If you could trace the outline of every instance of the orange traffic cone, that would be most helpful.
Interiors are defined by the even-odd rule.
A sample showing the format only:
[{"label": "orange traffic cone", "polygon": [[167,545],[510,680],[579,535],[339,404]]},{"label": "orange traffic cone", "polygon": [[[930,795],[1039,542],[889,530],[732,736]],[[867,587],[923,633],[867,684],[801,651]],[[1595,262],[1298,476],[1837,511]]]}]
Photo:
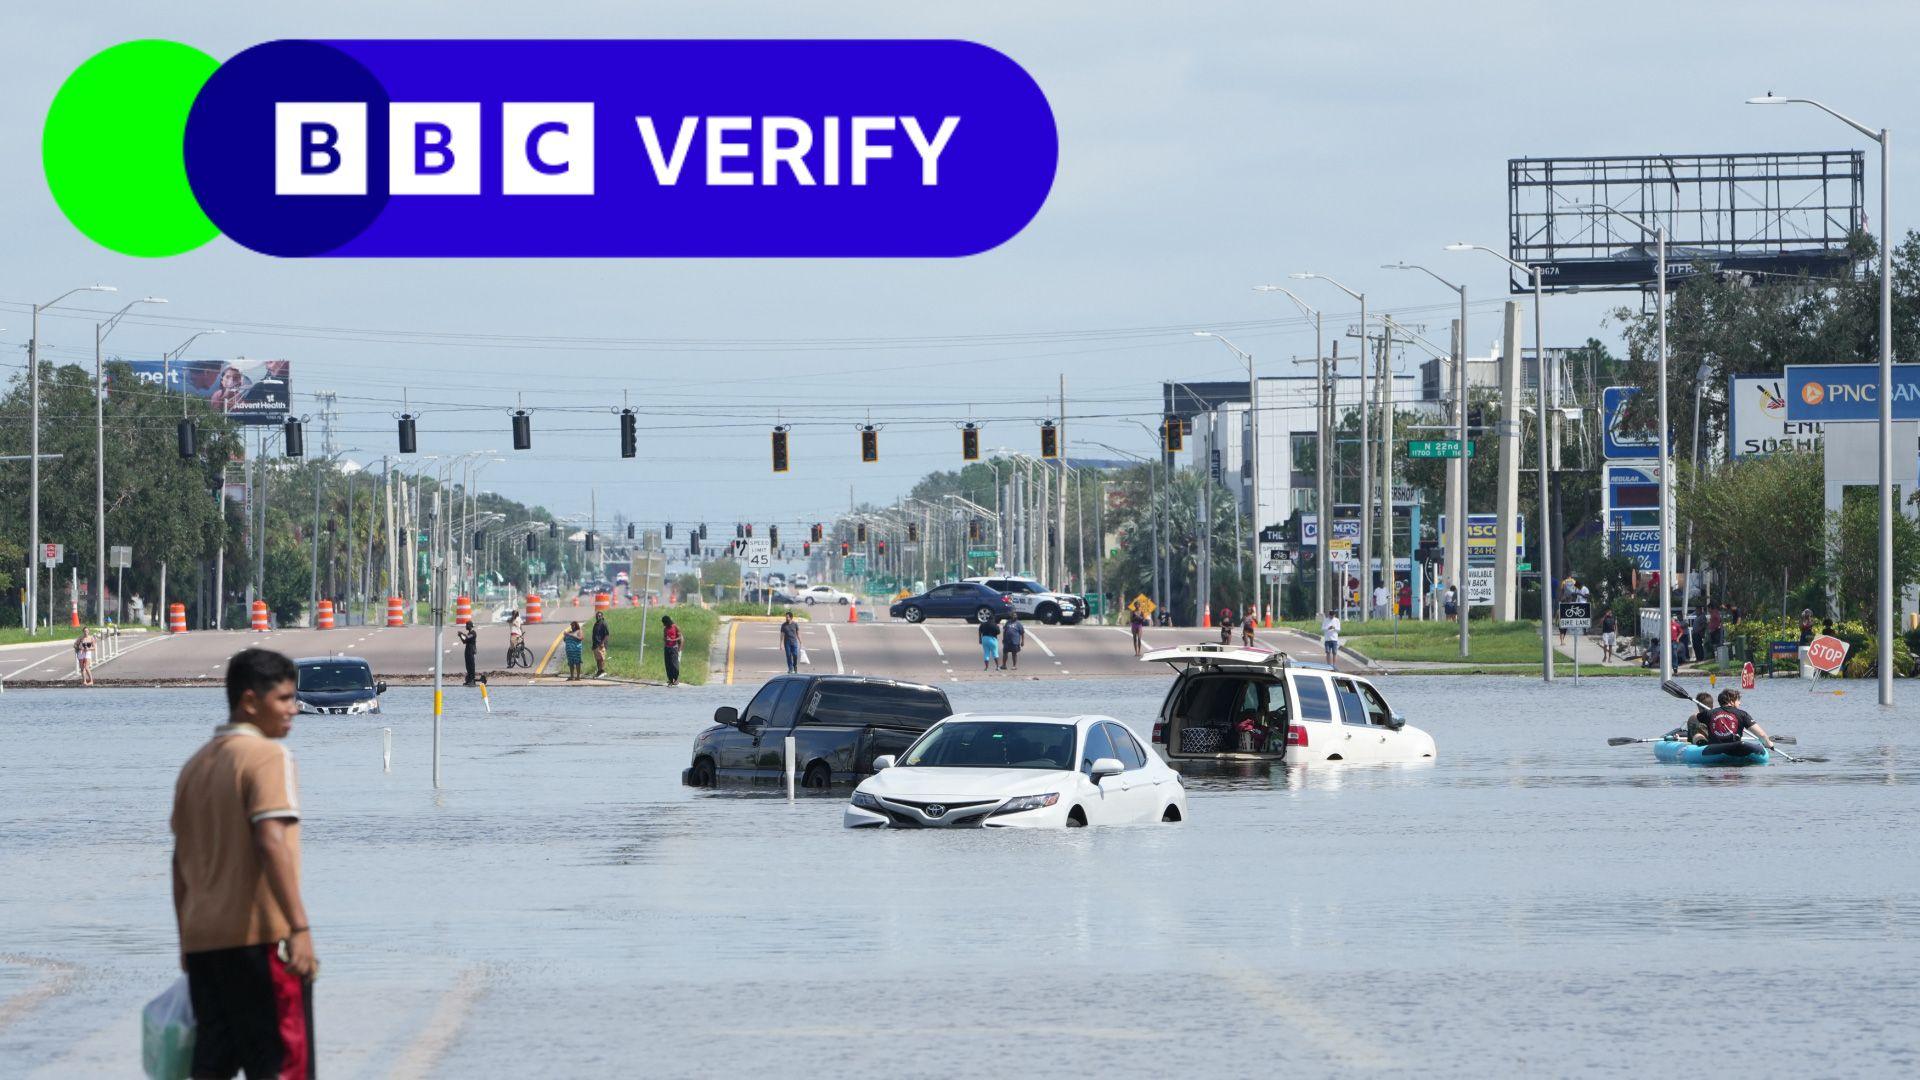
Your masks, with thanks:
[{"label": "orange traffic cone", "polygon": [[1271,629],[1273,625],[1272,614],[1270,609],[1265,611],[1264,617],[1263,628],[1267,629]]},{"label": "orange traffic cone", "polygon": [[71,626],[74,628],[79,628],[81,623],[76,601],[72,602],[71,613]]},{"label": "orange traffic cone", "polygon": [[1202,628],[1212,627],[1210,609],[1202,607]]},{"label": "orange traffic cone", "polygon": [[849,615],[847,621],[851,624],[858,624],[857,603],[851,602],[848,605]]}]

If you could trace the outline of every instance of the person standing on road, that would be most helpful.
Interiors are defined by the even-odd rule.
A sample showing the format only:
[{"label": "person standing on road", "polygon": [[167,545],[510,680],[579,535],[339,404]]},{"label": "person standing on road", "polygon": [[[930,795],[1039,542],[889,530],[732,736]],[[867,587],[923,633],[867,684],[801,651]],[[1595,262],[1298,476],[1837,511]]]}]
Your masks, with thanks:
[{"label": "person standing on road", "polygon": [[299,711],[294,663],[279,653],[251,647],[234,656],[226,669],[227,722],[183,765],[176,783],[170,825],[175,840],[170,874],[182,965],[186,974],[196,1028],[190,1073],[197,1077],[231,1077],[243,1069],[248,1077],[311,1078],[316,1056],[311,987],[319,969],[301,893],[299,806],[293,759],[283,742]]},{"label": "person standing on road", "polygon": [[1220,638],[1220,643],[1224,645],[1230,643],[1232,630],[1234,623],[1233,612],[1230,607],[1224,606],[1219,610],[1218,623]]},{"label": "person standing on road", "polygon": [[563,643],[566,653],[568,671],[567,682],[582,679],[583,655],[583,647],[584,643],[581,625],[578,621],[572,621],[563,636]]},{"label": "person standing on road", "polygon": [[663,626],[663,663],[669,686],[679,685],[682,642],[682,632],[670,616],[662,614],[661,618]]},{"label": "person standing on road", "polygon": [[1023,646],[1026,633],[1024,625],[1020,620],[1017,611],[1009,614],[1002,634],[1003,644],[1002,654],[999,665],[1002,670],[1018,668],[1018,657]]},{"label": "person standing on road", "polygon": [[83,686],[94,686],[93,663],[97,642],[91,627],[83,627],[81,635],[75,639],[73,647],[81,681]]},{"label": "person standing on road", "polygon": [[1143,657],[1143,632],[1147,624],[1146,618],[1138,609],[1133,608],[1129,624],[1133,648],[1136,659]]},{"label": "person standing on road", "polygon": [[998,657],[1000,641],[1000,629],[997,620],[992,617],[986,617],[979,623],[978,634],[983,656],[983,670],[992,670]]},{"label": "person standing on road", "polygon": [[1337,666],[1337,660],[1341,622],[1336,612],[1330,609],[1323,620],[1321,632],[1327,664]]},{"label": "person standing on road", "polygon": [[800,632],[792,611],[788,610],[783,621],[780,625],[780,637],[788,674],[797,673],[800,650]]},{"label": "person standing on road", "polygon": [[1255,642],[1255,634],[1259,623],[1254,609],[1250,606],[1246,611],[1241,625],[1242,639],[1242,646],[1253,646]]},{"label": "person standing on road", "polygon": [[463,685],[472,686],[477,684],[476,666],[477,656],[477,630],[474,622],[470,621],[462,625],[457,637],[463,647],[465,674]]},{"label": "person standing on road", "polygon": [[1603,653],[1603,663],[1613,661],[1616,646],[1618,621],[1615,614],[1610,608],[1603,615],[1600,625],[1601,640]]},{"label": "person standing on road", "polygon": [[606,621],[604,612],[596,612],[591,634],[592,648],[596,663],[596,678],[604,675],[610,631]]}]

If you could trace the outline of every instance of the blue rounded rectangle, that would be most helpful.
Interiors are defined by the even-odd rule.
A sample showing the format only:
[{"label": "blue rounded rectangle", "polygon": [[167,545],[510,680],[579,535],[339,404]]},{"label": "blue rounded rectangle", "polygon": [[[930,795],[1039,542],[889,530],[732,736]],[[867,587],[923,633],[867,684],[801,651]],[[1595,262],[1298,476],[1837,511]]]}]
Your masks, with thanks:
[{"label": "blue rounded rectangle", "polygon": [[[385,92],[386,102],[367,102],[363,136],[355,112],[337,134],[318,105],[290,110],[279,191],[267,203],[275,217],[313,204],[359,156],[365,163],[364,197],[385,199],[365,229],[322,254],[343,257],[948,257],[984,252],[1016,234],[1038,211],[1050,189],[1059,154],[1053,115],[1039,87],[1023,69],[998,51],[964,41],[622,41],[336,41],[316,43],[358,62]],[[314,180],[301,170],[331,170]]]}]

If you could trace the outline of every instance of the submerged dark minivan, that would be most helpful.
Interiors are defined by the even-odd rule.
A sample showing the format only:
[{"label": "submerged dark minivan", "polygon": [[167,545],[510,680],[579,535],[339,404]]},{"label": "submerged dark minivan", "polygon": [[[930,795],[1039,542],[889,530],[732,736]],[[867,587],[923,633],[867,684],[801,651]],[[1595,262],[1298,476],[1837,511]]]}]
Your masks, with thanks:
[{"label": "submerged dark minivan", "polygon": [[682,774],[683,783],[704,788],[722,781],[776,782],[785,780],[784,740],[789,734],[796,739],[796,773],[804,787],[824,789],[835,783],[853,783],[871,774],[875,757],[902,754],[928,727],[953,713],[946,694],[934,686],[888,679],[837,675],[785,675],[770,680],[754,696],[743,712],[727,705],[715,711],[715,724],[695,737],[690,765]]},{"label": "submerged dark minivan", "polygon": [[387,690],[387,684],[375,680],[370,663],[363,658],[346,656],[304,657],[296,660],[297,675],[296,692],[301,712],[311,714],[351,714],[380,712],[379,696]]}]

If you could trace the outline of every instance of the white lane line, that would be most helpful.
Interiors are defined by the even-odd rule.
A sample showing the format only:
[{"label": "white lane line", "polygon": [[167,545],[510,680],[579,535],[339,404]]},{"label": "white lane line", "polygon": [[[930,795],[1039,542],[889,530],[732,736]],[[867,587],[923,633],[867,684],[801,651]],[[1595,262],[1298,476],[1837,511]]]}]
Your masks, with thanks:
[{"label": "white lane line", "polygon": [[4,679],[13,679],[23,672],[64,657],[71,659],[72,653],[71,646],[69,645],[63,649],[55,649],[50,655],[17,668],[6,675]]},{"label": "white lane line", "polygon": [[[1151,651],[1157,647],[1150,643],[1143,632],[1141,639],[1143,651]],[[1106,627],[1106,628],[1122,634],[1131,636],[1131,632],[1130,628],[1120,627]]]},{"label": "white lane line", "polygon": [[1055,654],[1037,634],[1030,629],[1026,631],[1026,637],[1035,644],[1038,645],[1048,658],[1054,658]]},{"label": "white lane line", "polygon": [[840,648],[837,639],[837,635],[831,623],[822,623],[823,628],[827,631],[836,666],[836,674],[842,674],[846,673]]},{"label": "white lane line", "polygon": [[946,655],[942,647],[930,630],[924,623],[920,623],[919,628],[925,635],[927,639],[932,645],[937,655],[942,658],[944,663]]}]

